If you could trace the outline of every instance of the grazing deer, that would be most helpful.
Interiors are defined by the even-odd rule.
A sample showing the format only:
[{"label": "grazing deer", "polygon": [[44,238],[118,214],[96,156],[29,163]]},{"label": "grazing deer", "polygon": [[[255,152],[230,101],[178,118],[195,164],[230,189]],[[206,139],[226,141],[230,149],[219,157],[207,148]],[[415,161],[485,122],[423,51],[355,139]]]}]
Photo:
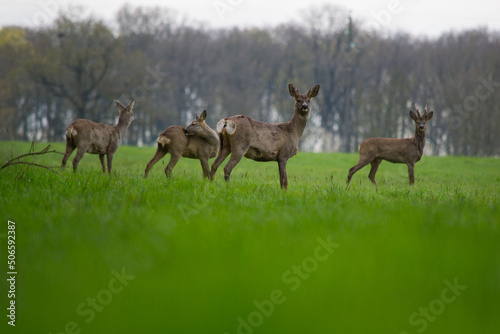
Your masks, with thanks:
[{"label": "grazing deer", "polygon": [[178,126],[171,126],[164,130],[159,136],[157,140],[157,150],[154,156],[148,164],[145,170],[145,177],[147,177],[150,170],[153,166],[168,153],[172,154],[165,170],[166,177],[170,177],[173,169],[181,157],[196,159],[200,159],[204,177],[212,179],[209,166],[209,159],[216,156],[219,145],[219,138],[216,132],[207,125],[205,121],[207,112],[204,110],[199,117],[197,113],[195,119],[188,127]]},{"label": "grazing deer", "polygon": [[370,138],[361,143],[359,147],[359,160],[356,165],[350,169],[347,179],[348,186],[354,173],[365,166],[369,163],[371,164],[371,169],[368,177],[376,186],[375,175],[380,164],[384,160],[394,163],[406,163],[408,167],[409,179],[410,186],[414,184],[414,169],[415,163],[421,159],[425,143],[426,122],[432,118],[434,112],[427,113],[427,107],[426,105],[424,114],[421,116],[417,108],[417,115],[410,110],[410,117],[415,123],[415,132],[413,138],[396,139],[390,138]]},{"label": "grazing deer", "polygon": [[64,168],[68,159],[74,150],[77,149],[77,153],[73,161],[73,169],[75,172],[79,162],[85,153],[95,154],[99,154],[101,164],[103,173],[105,173],[105,168],[104,155],[107,155],[108,173],[111,173],[113,155],[117,150],[129,126],[134,120],[133,111],[134,99],[126,106],[122,105],[119,101],[115,100],[114,101],[120,113],[117,125],[113,126],[99,123],[84,119],[77,119],[68,126],[66,130],[66,151],[62,161],[62,167]]},{"label": "grazing deer", "polygon": [[290,95],[295,98],[295,112],[290,122],[274,124],[258,121],[243,115],[234,116],[220,120],[217,125],[221,146],[219,153],[211,168],[211,175],[213,176],[222,162],[231,154],[230,159],[224,168],[225,181],[229,181],[231,172],[243,157],[257,161],[278,161],[281,188],[287,189],[288,185],[286,166],[288,160],[298,152],[298,143],[310,115],[310,100],[318,94],[320,86],[317,85],[310,89],[307,94],[300,94],[297,88],[291,84],[288,85]]}]

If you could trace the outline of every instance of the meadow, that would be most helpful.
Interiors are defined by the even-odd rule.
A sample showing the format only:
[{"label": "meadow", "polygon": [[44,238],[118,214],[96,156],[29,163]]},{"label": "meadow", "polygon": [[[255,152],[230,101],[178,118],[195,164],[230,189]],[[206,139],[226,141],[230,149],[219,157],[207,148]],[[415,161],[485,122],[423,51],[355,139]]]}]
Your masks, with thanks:
[{"label": "meadow", "polygon": [[[69,167],[59,175],[43,169],[19,165],[0,170],[0,242],[3,277],[7,276],[7,221],[16,222],[16,328],[7,324],[7,279],[0,280],[2,319],[1,332],[34,333],[348,333],[497,333],[500,325],[500,158],[441,157],[424,156],[415,168],[415,186],[409,186],[406,166],[383,162],[377,174],[378,188],[367,179],[369,166],[355,174],[349,188],[345,186],[348,169],[357,162],[358,154],[299,153],[288,162],[289,190],[280,190],[277,164],[256,162],[244,159],[234,170],[229,183],[224,182],[222,166],[212,182],[203,179],[199,160],[181,159],[169,180],[163,172],[169,157],[156,164],[146,180],[143,176],[144,168],[155,152],[154,146],[141,148],[122,146],[115,155],[112,175],[102,175],[97,155],[84,155],[75,174]],[[0,142],[0,163],[29,151],[30,142]],[[62,156],[53,153],[31,158],[31,162],[59,166]],[[58,152],[64,152],[64,143],[52,143]],[[34,146],[39,150],[48,145],[39,143]]]}]

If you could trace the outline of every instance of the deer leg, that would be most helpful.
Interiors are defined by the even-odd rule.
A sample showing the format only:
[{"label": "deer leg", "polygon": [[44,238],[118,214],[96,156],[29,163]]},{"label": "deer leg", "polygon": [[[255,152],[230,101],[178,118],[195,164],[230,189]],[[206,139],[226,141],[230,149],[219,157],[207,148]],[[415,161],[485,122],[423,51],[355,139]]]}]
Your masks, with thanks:
[{"label": "deer leg", "polygon": [[282,190],[283,188],[286,190],[287,190],[288,184],[287,173],[286,168],[287,160],[283,159],[284,160],[278,160],[279,171],[280,177],[280,184]]},{"label": "deer leg", "polygon": [[100,161],[102,166],[102,172],[105,173],[105,163],[104,158],[105,154],[99,154]]},{"label": "deer leg", "polygon": [[381,162],[382,162],[382,159],[375,159],[375,160],[371,162],[371,169],[369,174],[369,178],[373,184],[377,185],[376,181],[375,180],[375,175]]},{"label": "deer leg", "polygon": [[408,168],[409,180],[409,184],[412,185],[414,184],[414,164],[412,163],[407,163]]},{"label": "deer leg", "polygon": [[67,142],[66,146],[66,150],[62,160],[62,168],[64,169],[66,165],[67,161],[73,152],[76,148],[71,139],[67,138],[66,140]]},{"label": "deer leg", "polygon": [[226,141],[222,147],[219,151],[219,152],[211,167],[210,176],[210,180],[213,180],[213,176],[214,176],[218,168],[231,152],[229,145],[230,144]]},{"label": "deer leg", "polygon": [[[108,173],[111,173],[112,167],[112,161],[114,154],[115,153],[108,153],[107,156],[107,161]],[[104,169],[104,165],[103,163],[103,167]]]},{"label": "deer leg", "polygon": [[73,160],[73,170],[76,171],[77,167],[79,162],[86,152],[88,147],[86,146],[80,146],[77,148],[77,152],[74,159]]},{"label": "deer leg", "polygon": [[200,162],[201,164],[204,177],[209,179],[212,180],[213,178],[210,172],[210,168],[208,158],[200,158]]},{"label": "deer leg", "polygon": [[230,177],[230,175],[234,167],[239,163],[246,152],[248,150],[244,149],[246,150],[239,150],[235,152],[233,149],[233,151],[230,158],[228,162],[224,168],[224,177],[226,181],[229,181]]},{"label": "deer leg", "polygon": [[157,150],[154,156],[149,162],[146,167],[145,172],[145,178],[147,177],[150,170],[155,164],[165,156],[167,152],[160,149],[157,149]]},{"label": "deer leg", "polygon": [[167,178],[170,178],[172,171],[175,166],[180,159],[181,158],[181,154],[175,154],[171,152],[171,158],[165,169],[165,173]]},{"label": "deer leg", "polygon": [[349,173],[347,179],[347,185],[349,185],[352,177],[354,173],[355,173],[359,170],[365,166],[370,162],[365,160],[360,159],[357,164],[352,167],[349,171]]}]

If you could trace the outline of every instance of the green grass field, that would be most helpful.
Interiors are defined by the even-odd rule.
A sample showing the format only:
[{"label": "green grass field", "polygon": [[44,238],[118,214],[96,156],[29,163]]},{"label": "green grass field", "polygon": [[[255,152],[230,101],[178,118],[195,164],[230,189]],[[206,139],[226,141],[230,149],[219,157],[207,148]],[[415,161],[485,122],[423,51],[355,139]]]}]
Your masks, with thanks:
[{"label": "green grass field", "polygon": [[[406,166],[382,162],[377,175],[378,187],[373,186],[367,178],[369,166],[356,173],[348,190],[344,185],[348,170],[357,160],[357,154],[324,154],[300,153],[288,162],[289,190],[280,191],[277,164],[244,160],[234,170],[229,185],[224,181],[222,166],[213,182],[203,180],[199,161],[182,159],[168,181],[163,172],[169,156],[154,167],[146,180],[142,172],[156,149],[122,146],[113,160],[115,175],[102,175],[98,156],[85,155],[76,174],[69,168],[60,176],[43,169],[22,165],[0,169],[0,252],[4,278],[0,281],[2,332],[33,333],[346,333],[493,333],[497,333],[500,325],[500,159],[490,158],[440,157],[424,156],[415,168],[416,186],[409,187]],[[16,222],[16,328],[8,326],[7,242],[8,220]],[[0,142],[0,163],[28,151],[30,143]],[[49,154],[29,160],[46,165],[59,165],[62,155]],[[64,143],[54,143],[54,148],[64,152]],[[37,151],[47,144],[36,144]]]}]

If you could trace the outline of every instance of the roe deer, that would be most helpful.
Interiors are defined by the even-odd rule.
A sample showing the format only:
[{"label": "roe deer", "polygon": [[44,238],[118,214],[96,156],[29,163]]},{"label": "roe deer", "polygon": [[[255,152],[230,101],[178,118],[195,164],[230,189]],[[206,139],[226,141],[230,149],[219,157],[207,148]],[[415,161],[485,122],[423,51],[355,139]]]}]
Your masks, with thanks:
[{"label": "roe deer", "polygon": [[286,166],[288,160],[298,152],[298,143],[310,115],[310,100],[318,94],[320,86],[317,85],[310,89],[307,94],[300,94],[297,88],[291,84],[288,85],[290,95],[295,99],[295,109],[293,117],[289,122],[274,124],[258,121],[243,115],[234,116],[220,120],[217,125],[221,146],[219,153],[211,168],[211,175],[213,176],[222,162],[231,154],[230,159],[224,168],[224,177],[228,182],[232,170],[243,157],[257,161],[278,161],[281,188],[287,189],[288,185]]},{"label": "roe deer", "polygon": [[427,107],[426,105],[424,114],[421,116],[417,108],[417,115],[410,110],[410,117],[415,123],[415,132],[413,138],[396,139],[390,138],[370,138],[361,143],[359,147],[359,160],[356,165],[350,169],[347,179],[348,186],[354,173],[365,166],[369,163],[371,164],[371,169],[368,177],[376,186],[375,175],[380,164],[384,160],[394,163],[406,163],[408,167],[409,179],[410,186],[414,184],[414,165],[422,158],[425,141],[426,122],[432,118],[434,112],[427,113]]},{"label": "roe deer", "polygon": [[73,169],[75,172],[79,162],[85,153],[95,154],[99,154],[101,164],[103,173],[105,173],[105,168],[104,155],[107,155],[108,173],[111,173],[113,155],[117,150],[130,124],[134,121],[133,111],[134,99],[126,106],[122,105],[119,101],[115,100],[114,101],[120,113],[117,125],[113,126],[99,123],[84,119],[77,119],[68,126],[66,132],[66,151],[62,161],[62,167],[64,168],[68,159],[74,150],[77,149],[77,153],[73,161]]},{"label": "roe deer", "polygon": [[157,150],[154,156],[148,164],[145,170],[145,177],[147,177],[150,170],[153,166],[168,153],[172,154],[165,170],[166,177],[170,177],[173,169],[181,157],[191,158],[200,160],[204,177],[212,179],[209,167],[209,159],[216,156],[219,145],[219,138],[216,132],[207,125],[205,121],[206,117],[205,109],[199,117],[196,113],[196,118],[188,127],[178,126],[171,126],[164,130],[159,136],[157,140]]}]

